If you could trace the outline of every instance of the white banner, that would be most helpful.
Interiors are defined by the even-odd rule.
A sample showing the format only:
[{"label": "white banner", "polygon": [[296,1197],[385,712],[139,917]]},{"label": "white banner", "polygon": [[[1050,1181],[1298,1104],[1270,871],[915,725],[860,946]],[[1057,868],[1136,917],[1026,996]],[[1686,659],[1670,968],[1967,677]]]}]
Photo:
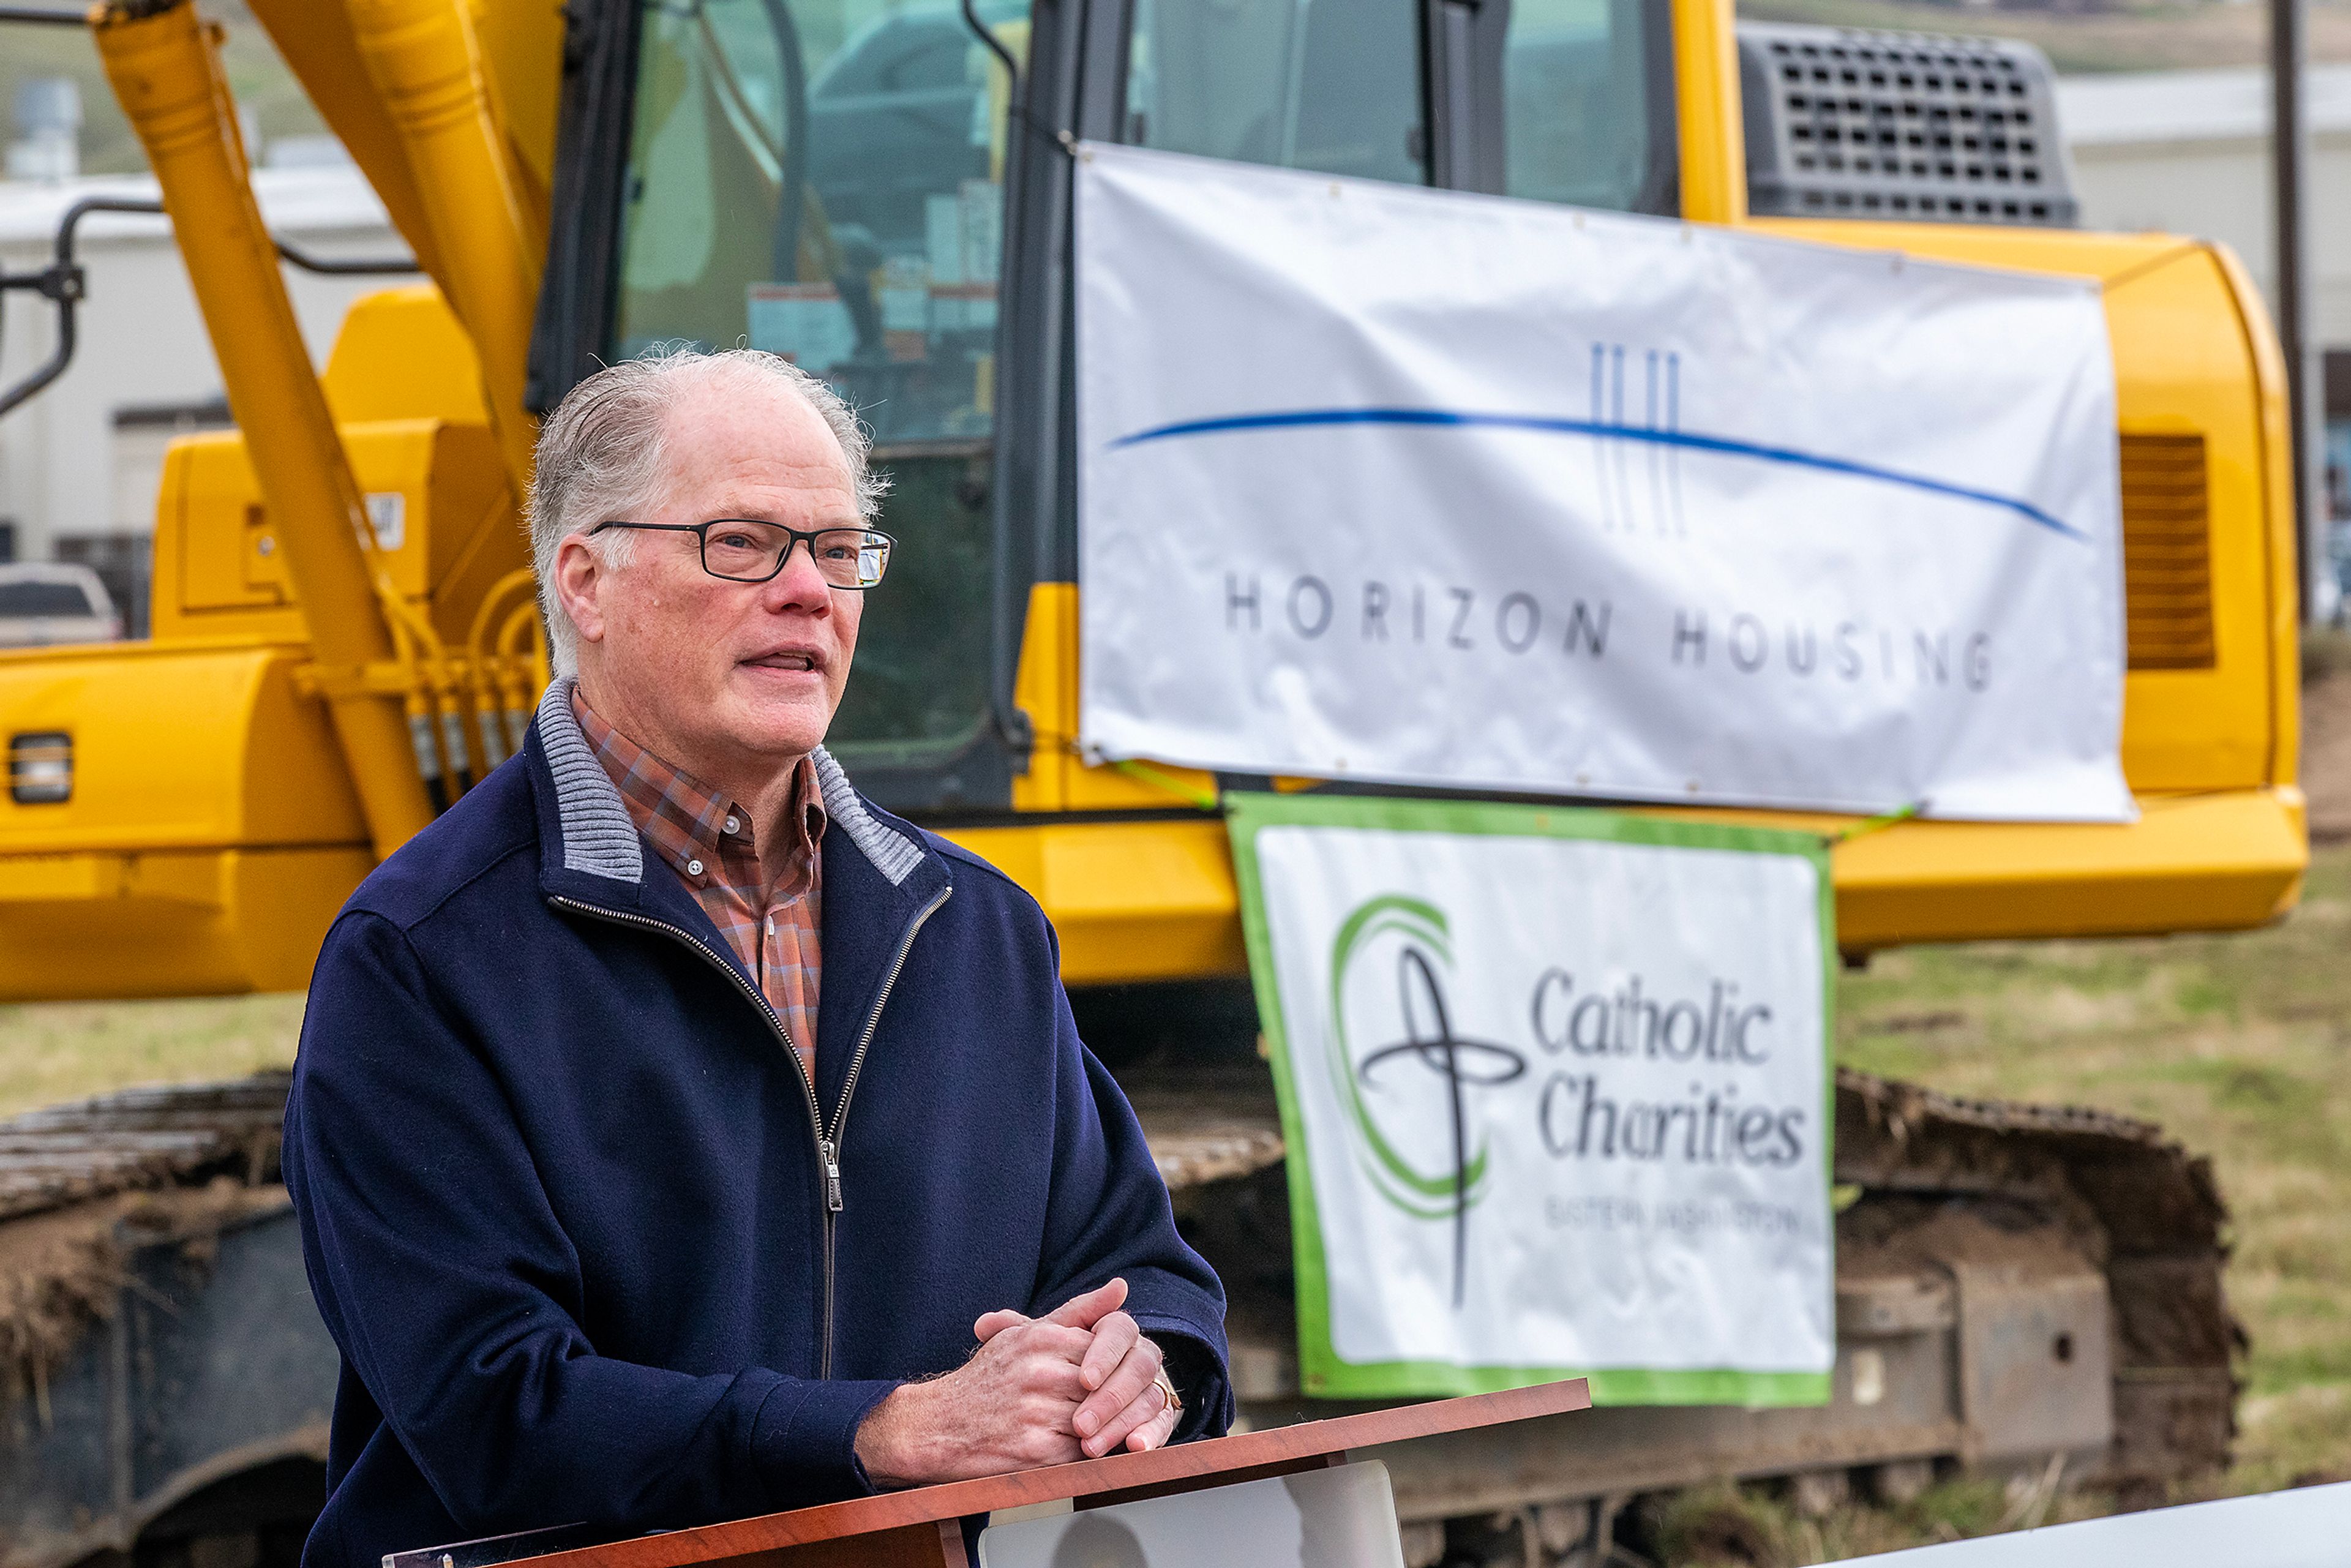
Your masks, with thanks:
[{"label": "white banner", "polygon": [[1277,1055],[1297,1239],[1301,1372],[1307,1392],[1343,1396],[1449,1393],[1543,1376],[1587,1374],[1602,1401],[1786,1402],[1823,1397],[1834,1354],[1826,871],[1819,840],[1587,812],[1468,803],[1238,796],[1234,829],[1260,1010]]},{"label": "white banner", "polygon": [[1090,144],[1076,172],[1082,744],[1093,752],[1230,770],[1657,800],[1696,800],[2007,820],[2128,820],[2135,811],[2117,758],[2123,673],[2118,462],[2112,367],[2097,282],[1945,266],[1701,226]]}]

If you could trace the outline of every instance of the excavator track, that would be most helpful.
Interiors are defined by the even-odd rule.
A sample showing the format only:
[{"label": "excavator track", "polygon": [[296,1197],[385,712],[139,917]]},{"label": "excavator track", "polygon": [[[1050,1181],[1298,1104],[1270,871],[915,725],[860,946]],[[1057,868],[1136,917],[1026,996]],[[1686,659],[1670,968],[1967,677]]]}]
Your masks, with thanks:
[{"label": "excavator track", "polygon": [[188,1185],[229,1173],[256,1183],[274,1175],[290,1074],[272,1073],[230,1082],[139,1088],[0,1120],[0,1222],[119,1193]]},{"label": "excavator track", "polygon": [[277,1073],[226,1083],[136,1089],[0,1121],[0,1568],[63,1568],[110,1551],[160,1562],[193,1543],[232,1561],[297,1543],[317,1509],[337,1358],[307,1293],[297,1230],[277,1166],[288,1075]]},{"label": "excavator track", "polygon": [[[1414,1562],[1492,1537],[1495,1519],[1516,1518],[1519,1541],[1603,1542],[1630,1498],[1728,1476],[1851,1480],[1889,1496],[1960,1463],[2096,1482],[2145,1495],[2226,1465],[2233,1429],[2233,1357],[2245,1343],[2222,1294],[2227,1213],[2209,1165],[2148,1124],[2094,1110],[1969,1100],[1841,1069],[1836,1077],[1839,1357],[1832,1406],[1810,1410],[1609,1409],[1513,1429],[1507,1442],[1429,1441],[1387,1454]],[[310,1306],[277,1163],[287,1074],[225,1083],[135,1090],[0,1121],[0,1515],[27,1523],[0,1552],[0,1568],[63,1568],[99,1551],[168,1538],[196,1492],[250,1460],[254,1474],[320,1458],[336,1359]],[[1332,1413],[1297,1389],[1283,1142],[1270,1081],[1260,1062],[1151,1053],[1120,1070],[1187,1233],[1228,1281],[1236,1383],[1245,1419],[1262,1426]],[[253,1410],[204,1371],[261,1353],[312,1369],[283,1409]],[[253,1530],[298,1535],[307,1480],[254,1511]],[[87,1406],[127,1435],[105,1463],[89,1463],[73,1416]]]},{"label": "excavator track", "polygon": [[[2105,1275],[2112,1314],[2115,1442],[2107,1474],[2119,1486],[2143,1487],[2226,1469],[2235,1431],[2233,1357],[2248,1346],[2244,1332],[2227,1307],[2223,1284],[2228,1213],[2208,1157],[2191,1155],[2152,1124],[2090,1109],[1959,1098],[1842,1069],[1837,1075],[1836,1170],[1838,1181],[1857,1184],[1878,1214],[2001,1205],[2059,1227]],[[1849,1257],[1860,1226],[1851,1209],[1840,1229],[1841,1249]],[[1964,1249],[1944,1265],[1965,1269],[1970,1261]]]},{"label": "excavator track", "polygon": [[279,1072],[225,1083],[146,1087],[33,1112],[0,1123],[0,1392],[37,1395],[83,1331],[110,1314],[112,1297],[128,1276],[129,1253],[146,1238],[199,1233],[220,1222],[285,1204],[277,1166],[288,1076]]},{"label": "excavator track", "polygon": [[[2172,1482],[2225,1469],[2234,1431],[2233,1358],[2246,1343],[2223,1295],[2227,1212],[2210,1166],[2150,1124],[2097,1110],[1966,1099],[1841,1068],[1835,1077],[1839,1354],[1836,1403],[1825,1412],[1690,1412],[1678,1427],[1668,1412],[1602,1411],[1584,1429],[1610,1427],[1608,1461],[1562,1451],[1560,1465],[1585,1470],[1593,1491],[1675,1485],[1709,1474],[1789,1475],[1849,1470],[1872,1482],[1888,1467],[1970,1463],[2033,1472],[2055,1459],[2064,1477],[2148,1498]],[[1261,1066],[1229,1061],[1205,1071],[1157,1052],[1123,1073],[1188,1233],[1228,1281],[1238,1384],[1254,1419],[1286,1419],[1321,1412],[1297,1394],[1283,1152],[1276,1105]],[[1906,1372],[1922,1398],[1902,1409]],[[1400,1496],[1412,1500],[1413,1478],[1399,1475]],[[2095,1390],[2111,1389],[2110,1416]],[[1896,1392],[1872,1405],[1876,1386]]]}]

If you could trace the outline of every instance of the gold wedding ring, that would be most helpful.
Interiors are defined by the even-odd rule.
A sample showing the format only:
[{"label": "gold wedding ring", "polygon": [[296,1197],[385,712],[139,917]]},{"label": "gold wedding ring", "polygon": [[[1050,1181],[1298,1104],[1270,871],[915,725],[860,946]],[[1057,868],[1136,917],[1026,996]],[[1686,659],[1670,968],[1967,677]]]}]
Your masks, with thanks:
[{"label": "gold wedding ring", "polygon": [[1165,1399],[1164,1411],[1172,1410],[1179,1413],[1186,1407],[1164,1366],[1155,1377],[1155,1384],[1163,1393]]}]

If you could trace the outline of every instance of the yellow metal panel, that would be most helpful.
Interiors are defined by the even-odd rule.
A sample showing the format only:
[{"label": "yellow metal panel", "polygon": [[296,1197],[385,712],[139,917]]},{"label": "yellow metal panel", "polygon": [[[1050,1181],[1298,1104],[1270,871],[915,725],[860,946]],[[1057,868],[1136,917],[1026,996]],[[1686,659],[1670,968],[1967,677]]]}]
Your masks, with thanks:
[{"label": "yellow metal panel", "polygon": [[1852,948],[2014,936],[2097,936],[2241,928],[2261,925],[2287,910],[2297,896],[2308,858],[2299,791],[2291,789],[2143,799],[2141,821],[2125,827],[1917,823],[1854,841],[1835,851],[1839,941]]},{"label": "yellow metal panel", "polygon": [[151,612],[152,636],[160,643],[212,633],[222,612],[241,612],[235,630],[291,642],[308,640],[299,612],[291,607],[291,596],[259,566],[265,547],[275,560],[277,546],[244,442],[235,434],[209,434],[180,439],[168,447],[158,497]]},{"label": "yellow metal panel", "polygon": [[51,854],[0,855],[0,904],[25,914],[37,907],[57,910],[93,900],[111,901],[118,908],[128,900],[209,910],[223,907],[228,899],[223,874],[227,861],[225,852],[162,851],[145,852],[61,852]]},{"label": "yellow metal panel", "polygon": [[1748,216],[1743,129],[1732,0],[1674,0],[1671,7],[1677,91],[1681,214],[1693,222],[1738,224]]},{"label": "yellow metal panel", "polygon": [[2223,788],[2286,780],[2274,770],[2273,686],[2278,676],[2269,630],[2271,609],[2269,461],[2254,343],[2246,335],[2220,260],[2211,248],[2198,246],[2109,284],[2106,298],[2125,431],[2166,434],[2192,429],[2204,436],[2209,494],[2215,664],[2209,671],[2138,671],[2126,687],[2126,767],[2140,789]]},{"label": "yellow metal panel", "polygon": [[469,0],[473,26],[511,153],[538,210],[538,227],[543,240],[548,192],[552,188],[566,7],[559,4],[518,3],[514,0]]},{"label": "yellow metal panel", "polygon": [[324,704],[296,693],[293,672],[308,661],[303,649],[279,645],[142,643],[0,654],[0,730],[63,730],[72,738],[73,795],[64,803],[24,807],[0,798],[0,999],[178,995],[300,988],[331,915],[376,861]]},{"label": "yellow metal panel", "polygon": [[1214,793],[1214,776],[1201,770],[1158,765],[1133,771],[1082,763],[1077,753],[1079,665],[1079,590],[1073,583],[1048,582],[1033,584],[1016,678],[1015,703],[1028,716],[1036,733],[1029,773],[1015,778],[1013,803],[1017,810],[1152,810],[1189,803]]},{"label": "yellow metal panel", "polygon": [[126,884],[129,857],[119,855],[61,853],[0,856],[0,905],[16,906],[68,904],[119,897]]},{"label": "yellow metal panel", "polygon": [[[460,644],[484,594],[501,577],[528,563],[527,540],[513,510],[499,455],[486,425],[420,418],[349,424],[342,432],[355,481],[367,496],[400,495],[404,519],[399,543],[377,558],[398,594],[429,612],[443,637]],[[232,636],[305,643],[308,637],[297,591],[283,572],[286,553],[277,517],[260,495],[241,433],[225,431],[183,438],[169,448],[157,507],[153,632],[157,640]]]},{"label": "yellow metal panel", "polygon": [[1075,725],[1077,664],[1077,589],[1074,583],[1044,582],[1032,585],[1015,679],[1014,705],[1028,717],[1035,735],[1028,771],[1014,778],[1012,803],[1017,810],[1045,811],[1064,810]]},{"label": "yellow metal panel", "polygon": [[[2255,926],[2283,912],[2297,895],[2307,857],[2299,791],[2289,789],[2147,800],[2139,823],[2110,826],[1908,823],[1841,842],[1832,852],[1840,944],[1849,949],[1993,937],[2123,935]],[[1037,898],[1060,932],[1067,983],[1093,986],[1246,973],[1227,834],[1221,821],[1203,819],[956,830],[946,835],[996,864]],[[1849,820],[1768,812],[1693,811],[1660,815],[1837,832]]]},{"label": "yellow metal panel", "polygon": [[227,948],[236,960],[235,984],[221,987],[223,990],[286,991],[306,989],[325,932],[359,882],[374,869],[375,860],[363,844],[341,849],[231,852],[225,858],[225,873],[230,897]]},{"label": "yellow metal panel", "polygon": [[306,987],[320,940],[334,914],[374,862],[364,843],[347,847],[245,850],[128,854],[89,852],[50,858],[54,864],[0,854],[0,1001],[182,996],[298,989]]},{"label": "yellow metal panel", "polygon": [[487,424],[478,365],[470,340],[436,287],[422,284],[375,292],[356,301],[344,318],[321,381],[330,409],[338,424],[394,419],[436,418],[462,423]]},{"label": "yellow metal panel", "polygon": [[62,647],[0,655],[0,727],[9,733],[61,729],[73,738],[73,794],[65,803],[22,805],[0,797],[0,857],[75,852],[290,844],[365,844],[368,835],[322,704],[295,693],[291,672],[308,657],[302,649],[279,645],[131,643],[90,647]]},{"label": "yellow metal panel", "polygon": [[531,564],[527,533],[514,507],[494,437],[486,426],[436,423],[431,444],[423,517],[426,532],[428,578],[423,587],[435,628],[452,648],[461,648],[485,595],[503,578]]},{"label": "yellow metal panel", "polygon": [[1078,823],[951,831],[946,836],[997,865],[1036,897],[1060,933],[1064,978],[1072,986],[1246,974],[1228,839],[1221,820],[1203,818],[1190,821]]},{"label": "yellow metal panel", "polygon": [[403,598],[415,600],[424,592],[430,580],[428,559],[433,545],[430,489],[435,439],[443,425],[430,419],[393,421],[343,427],[341,434],[361,491],[371,497],[399,495],[402,517],[398,548],[380,550],[375,558],[379,570]]},{"label": "yellow metal panel", "polygon": [[2294,490],[2285,362],[2261,295],[2238,257],[2226,246],[2213,246],[2213,254],[2225,277],[2253,363],[2265,455],[2263,479],[2267,536],[2273,751],[2269,776],[2281,782],[2298,779],[2300,727],[2300,592],[2296,576],[2301,532],[2294,504]]}]

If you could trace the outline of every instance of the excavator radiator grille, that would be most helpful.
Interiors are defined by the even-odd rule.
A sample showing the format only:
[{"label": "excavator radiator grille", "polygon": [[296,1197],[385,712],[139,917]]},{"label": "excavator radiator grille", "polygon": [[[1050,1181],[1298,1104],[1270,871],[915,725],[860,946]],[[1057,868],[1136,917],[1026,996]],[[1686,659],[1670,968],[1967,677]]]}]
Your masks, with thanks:
[{"label": "excavator radiator grille", "polygon": [[2205,442],[2200,434],[2125,434],[2120,454],[2128,666],[2132,670],[2210,669],[2215,663]]},{"label": "excavator radiator grille", "polygon": [[2068,227],[2078,223],[2078,207],[2057,121],[2054,71],[2045,55],[2031,45],[2000,40],[1816,26],[1742,22],[1738,26],[1750,211],[1761,215]]}]

